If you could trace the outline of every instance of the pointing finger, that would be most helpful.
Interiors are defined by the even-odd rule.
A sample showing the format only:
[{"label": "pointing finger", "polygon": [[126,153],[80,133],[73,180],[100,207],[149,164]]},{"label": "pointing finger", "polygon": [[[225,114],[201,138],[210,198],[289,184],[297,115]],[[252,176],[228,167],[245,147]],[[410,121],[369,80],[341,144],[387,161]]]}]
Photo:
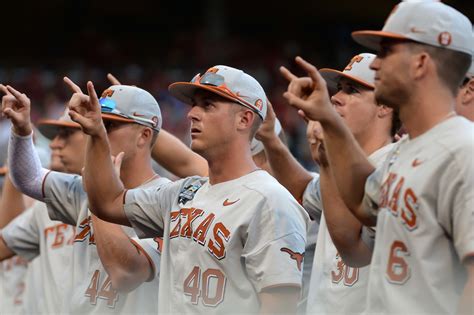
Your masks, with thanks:
[{"label": "pointing finger", "polygon": [[281,74],[285,78],[289,81],[290,81],[297,78],[292,72],[285,67],[283,66],[282,65],[279,69]]},{"label": "pointing finger", "polygon": [[324,80],[319,73],[316,67],[299,56],[295,58],[296,63],[307,72],[313,81],[319,84],[321,83],[321,81],[325,82]]},{"label": "pointing finger", "polygon": [[66,76],[63,79],[66,84],[68,85],[72,92],[77,93],[82,93],[82,91],[78,85],[76,84],[70,79]]},{"label": "pointing finger", "polygon": [[94,107],[95,109],[100,108],[99,100],[95,90],[94,87],[93,83],[90,81],[88,81],[87,85],[88,93],[91,103]]},{"label": "pointing finger", "polygon": [[7,86],[5,86],[2,84],[0,84],[0,89],[3,93],[7,95],[11,95],[11,94],[6,87]]},{"label": "pointing finger", "polygon": [[109,81],[112,85],[121,85],[120,81],[113,75],[110,72],[109,74],[108,72],[107,77]]}]

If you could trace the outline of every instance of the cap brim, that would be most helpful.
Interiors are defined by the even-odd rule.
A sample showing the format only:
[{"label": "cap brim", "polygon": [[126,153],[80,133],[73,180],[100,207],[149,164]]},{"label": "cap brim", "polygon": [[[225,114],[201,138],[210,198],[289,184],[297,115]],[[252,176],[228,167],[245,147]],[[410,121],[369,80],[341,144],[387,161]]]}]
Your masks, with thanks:
[{"label": "cap brim", "polygon": [[347,74],[337,70],[326,68],[324,68],[319,70],[320,73],[322,77],[326,80],[328,89],[331,95],[335,94],[337,91],[337,86],[341,78],[345,78],[351,81],[355,82],[364,86],[371,89],[374,89],[374,85],[370,84],[370,83],[353,76]]},{"label": "cap brim", "polygon": [[108,113],[102,113],[101,115],[103,120],[111,120],[123,122],[132,123],[136,123],[136,121],[132,119],[123,117],[121,116]]},{"label": "cap brim", "polygon": [[363,46],[374,50],[375,51],[380,51],[380,42],[385,38],[404,40],[411,40],[405,36],[395,33],[388,32],[382,31],[375,31],[365,30],[363,31],[356,31],[351,34],[353,39],[358,43]]},{"label": "cap brim", "polygon": [[80,125],[76,123],[72,122],[63,121],[57,120],[52,120],[47,119],[43,120],[38,121],[38,130],[47,138],[51,140],[55,138],[60,128],[64,128],[81,129]]},{"label": "cap brim", "polygon": [[[203,85],[187,82],[175,82],[170,85],[168,89],[171,94],[179,100],[186,104],[193,105],[193,98],[197,90],[205,90],[218,95],[235,102],[241,103],[237,98],[232,97],[216,88],[217,87]],[[241,104],[245,106],[247,105]]]}]

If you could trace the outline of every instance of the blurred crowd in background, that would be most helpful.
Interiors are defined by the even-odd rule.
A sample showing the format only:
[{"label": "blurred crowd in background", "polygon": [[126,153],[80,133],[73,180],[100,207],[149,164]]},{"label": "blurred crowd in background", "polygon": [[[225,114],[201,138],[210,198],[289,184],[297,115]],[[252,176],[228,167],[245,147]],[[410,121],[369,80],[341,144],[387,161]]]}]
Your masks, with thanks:
[{"label": "blurred crowd in background", "polygon": [[[41,118],[58,118],[71,94],[62,81],[63,76],[68,76],[84,89],[88,80],[93,81],[99,95],[109,84],[105,76],[110,72],[124,84],[140,86],[153,94],[160,104],[163,116],[163,127],[189,144],[189,123],[185,116],[189,108],[169,95],[167,88],[170,83],[177,81],[189,81],[197,73],[202,73],[212,65],[223,64],[242,69],[259,80],[273,105],[287,136],[289,148],[297,159],[308,169],[314,169],[305,140],[305,123],[281,96],[288,85],[278,72],[281,64],[294,71],[294,57],[300,55],[319,67],[342,68],[353,55],[364,51],[350,37],[351,30],[381,27],[387,14],[398,0],[382,2],[376,0],[329,2],[295,0],[290,3],[242,0],[238,2],[215,0],[166,2],[145,0],[136,0],[132,3],[121,0],[73,1],[50,0],[45,2],[7,2],[4,7],[5,12],[21,12],[21,18],[16,14],[4,14],[1,24],[12,26],[2,36],[2,48],[0,52],[0,82],[10,85],[27,94],[32,101],[32,119],[36,122]],[[0,165],[4,163],[10,124],[0,117]],[[471,1],[445,1],[470,16],[474,11]]]}]

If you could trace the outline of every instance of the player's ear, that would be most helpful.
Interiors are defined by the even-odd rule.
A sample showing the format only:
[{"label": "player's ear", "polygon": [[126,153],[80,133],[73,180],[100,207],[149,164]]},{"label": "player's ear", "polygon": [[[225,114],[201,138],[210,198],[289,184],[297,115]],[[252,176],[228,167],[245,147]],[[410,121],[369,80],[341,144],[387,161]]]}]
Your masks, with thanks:
[{"label": "player's ear", "polygon": [[153,136],[153,132],[151,128],[145,127],[146,128],[142,128],[138,139],[138,146],[140,147],[147,146],[145,147],[150,147],[150,141],[151,141]]},{"label": "player's ear", "polygon": [[470,79],[466,85],[466,94],[467,102],[471,103],[474,99],[474,77]]},{"label": "player's ear", "polygon": [[384,118],[393,113],[393,109],[385,105],[380,105],[379,107],[378,105],[377,116],[380,118]]},{"label": "player's ear", "polygon": [[238,130],[249,129],[253,126],[254,119],[258,118],[256,114],[250,110],[245,108],[246,107],[242,107],[243,109],[239,111],[236,115],[237,127]]}]

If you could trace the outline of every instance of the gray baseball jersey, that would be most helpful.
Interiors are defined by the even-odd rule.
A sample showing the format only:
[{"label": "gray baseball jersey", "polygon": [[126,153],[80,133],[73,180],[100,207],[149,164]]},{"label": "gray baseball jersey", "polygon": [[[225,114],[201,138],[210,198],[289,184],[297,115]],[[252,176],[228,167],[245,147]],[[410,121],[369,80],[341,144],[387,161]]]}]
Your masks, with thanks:
[{"label": "gray baseball jersey", "polygon": [[425,133],[413,139],[406,137],[399,142],[395,150],[390,153],[383,166],[377,169],[367,180],[365,202],[367,212],[377,215],[377,231],[374,251],[370,271],[370,279],[368,293],[368,313],[455,313],[467,278],[462,262],[466,257],[474,255],[474,162],[473,158],[474,146],[474,124],[462,117],[454,117],[444,121]]},{"label": "gray baseball jersey", "polygon": [[[28,295],[26,310],[45,314],[65,312],[62,306],[64,294],[70,287],[72,278],[69,269],[72,263],[72,246],[75,234],[75,227],[56,221],[51,221],[44,202],[35,202],[33,206],[18,216],[3,229],[2,235],[8,247],[18,255],[30,261],[39,256],[40,261],[31,265],[35,283],[30,283],[27,289]],[[32,285],[40,289],[36,292],[30,289]],[[38,299],[42,303],[37,303]]]},{"label": "gray baseball jersey", "polygon": [[28,264],[25,260],[18,256],[15,256],[11,258],[0,262],[0,314],[10,315],[11,314],[23,314],[25,301],[24,300],[25,280]]},{"label": "gray baseball jersey", "polygon": [[[138,239],[132,228],[122,227],[125,233],[131,237],[138,250],[142,251],[147,257],[154,268],[155,276],[150,282],[144,283],[128,294],[120,293],[112,288],[110,278],[100,260],[95,243],[91,215],[88,206],[87,196],[83,188],[82,178],[78,176],[54,172],[50,172],[44,179],[44,200],[48,207],[48,211],[51,218],[76,226],[76,234],[73,245],[72,283],[66,297],[67,312],[75,314],[80,313],[98,314],[117,313],[137,313],[156,314],[158,306],[157,298],[158,284],[158,275],[160,263],[160,256],[157,250],[157,244],[152,238],[142,240]],[[170,182],[165,178],[157,178],[143,185],[143,187],[155,187]]]},{"label": "gray baseball jersey", "polygon": [[[323,211],[322,199],[321,198],[319,177],[315,177],[308,185],[303,196],[303,207],[316,218],[320,218],[320,225],[316,247],[311,282],[308,296],[307,311],[308,314],[332,314],[336,313],[345,314],[353,314],[362,313],[365,309],[365,303],[369,278],[369,267],[357,268],[350,267],[345,264],[338,252],[330,236]],[[380,165],[385,159],[388,153],[395,147],[392,143],[374,152],[369,158],[374,165]],[[373,236],[373,232],[369,231],[367,227],[363,227],[363,239],[371,243],[373,239],[366,236]]]},{"label": "gray baseball jersey", "polygon": [[159,311],[163,313],[199,313],[214,314],[239,313],[254,313],[259,311],[258,294],[265,288],[276,286],[301,286],[302,263],[305,246],[307,215],[290,193],[265,171],[259,170],[236,179],[214,185],[210,184],[208,178],[191,177],[151,190],[131,190],[127,192],[124,205],[125,213],[140,237],[144,237],[164,233],[164,243],[161,264]]}]

